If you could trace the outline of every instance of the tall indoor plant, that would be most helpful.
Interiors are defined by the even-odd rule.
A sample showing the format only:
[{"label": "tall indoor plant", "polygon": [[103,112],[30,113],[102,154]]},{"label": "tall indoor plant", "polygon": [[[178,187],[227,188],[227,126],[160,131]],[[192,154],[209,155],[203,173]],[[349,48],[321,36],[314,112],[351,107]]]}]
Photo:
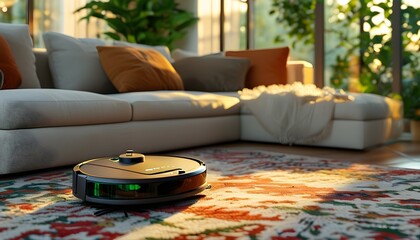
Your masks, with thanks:
[{"label": "tall indoor plant", "polygon": [[91,1],[74,12],[78,12],[87,11],[86,15],[80,19],[89,21],[93,17],[105,21],[112,30],[102,33],[114,40],[121,40],[133,43],[139,43],[151,45],[165,45],[172,49],[174,48],[174,42],[182,38],[186,33],[186,29],[196,23],[198,19],[191,13],[178,8],[178,4],[173,0],[110,0],[106,1]]},{"label": "tall indoor plant", "polygon": [[405,118],[410,119],[410,130],[412,135],[413,141],[420,141],[420,73],[418,77],[417,75],[414,79],[404,82],[404,86],[402,94],[403,99],[404,103],[404,114]]}]

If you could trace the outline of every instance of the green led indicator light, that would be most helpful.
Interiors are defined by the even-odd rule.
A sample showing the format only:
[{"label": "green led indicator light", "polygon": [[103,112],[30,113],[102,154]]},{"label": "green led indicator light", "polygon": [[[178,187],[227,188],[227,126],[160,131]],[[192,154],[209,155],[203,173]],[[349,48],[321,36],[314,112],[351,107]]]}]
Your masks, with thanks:
[{"label": "green led indicator light", "polygon": [[108,184],[102,183],[92,182],[90,186],[93,187],[90,189],[92,189],[90,194],[94,197],[99,197],[97,198],[106,197],[110,197],[114,198],[118,196],[120,194],[124,192],[127,193],[136,194],[134,193],[142,188],[139,184]]},{"label": "green led indicator light", "polygon": [[118,187],[120,190],[127,191],[136,191],[140,189],[141,187],[140,185],[136,184],[119,184]]},{"label": "green led indicator light", "polygon": [[100,184],[98,183],[94,183],[94,195],[95,197],[99,197],[100,195]]}]

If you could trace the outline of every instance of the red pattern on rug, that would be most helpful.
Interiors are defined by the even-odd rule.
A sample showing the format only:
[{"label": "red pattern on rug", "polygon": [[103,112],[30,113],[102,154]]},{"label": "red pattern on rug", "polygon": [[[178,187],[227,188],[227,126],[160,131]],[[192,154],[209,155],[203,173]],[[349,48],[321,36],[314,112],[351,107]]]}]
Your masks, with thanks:
[{"label": "red pattern on rug", "polygon": [[195,197],[165,204],[127,207],[96,217],[95,212],[102,208],[83,203],[71,195],[71,169],[58,170],[0,180],[0,239],[112,239],[116,238],[127,239],[205,239],[209,238],[226,239],[380,239],[420,239],[420,171],[348,163],[340,161],[262,151],[215,149],[179,152],[178,155],[198,158],[204,161],[208,169],[208,181],[213,187]]}]

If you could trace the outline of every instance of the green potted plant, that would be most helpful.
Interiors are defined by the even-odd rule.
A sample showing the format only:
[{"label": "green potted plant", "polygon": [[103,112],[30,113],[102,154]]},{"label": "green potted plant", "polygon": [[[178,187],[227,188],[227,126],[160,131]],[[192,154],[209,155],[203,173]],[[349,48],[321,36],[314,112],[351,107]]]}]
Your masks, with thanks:
[{"label": "green potted plant", "polygon": [[412,79],[405,81],[403,87],[402,96],[404,104],[404,117],[410,120],[410,130],[412,135],[413,141],[420,141],[420,74]]},{"label": "green potted plant", "polygon": [[184,37],[186,33],[186,29],[196,23],[198,19],[191,13],[178,8],[178,4],[173,0],[111,0],[107,1],[91,1],[74,12],[80,12],[87,9],[87,14],[80,19],[89,21],[92,17],[105,21],[112,31],[102,33],[114,40],[120,40],[135,43],[140,43],[150,45],[166,45],[171,51],[174,47],[174,42]]}]

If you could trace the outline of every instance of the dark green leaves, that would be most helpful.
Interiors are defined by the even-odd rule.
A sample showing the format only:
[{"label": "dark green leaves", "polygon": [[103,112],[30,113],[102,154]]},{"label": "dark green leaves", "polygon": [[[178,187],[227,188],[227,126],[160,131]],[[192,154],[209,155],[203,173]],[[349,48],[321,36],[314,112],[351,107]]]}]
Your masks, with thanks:
[{"label": "dark green leaves", "polygon": [[186,33],[186,29],[196,23],[198,19],[193,14],[178,8],[175,0],[111,0],[106,2],[98,1],[91,1],[74,12],[79,12],[86,9],[88,14],[80,19],[89,21],[93,17],[105,21],[112,31],[103,33],[105,35],[115,40],[122,40],[135,43],[139,43],[151,45],[165,45],[172,49],[175,41],[184,37]]}]

